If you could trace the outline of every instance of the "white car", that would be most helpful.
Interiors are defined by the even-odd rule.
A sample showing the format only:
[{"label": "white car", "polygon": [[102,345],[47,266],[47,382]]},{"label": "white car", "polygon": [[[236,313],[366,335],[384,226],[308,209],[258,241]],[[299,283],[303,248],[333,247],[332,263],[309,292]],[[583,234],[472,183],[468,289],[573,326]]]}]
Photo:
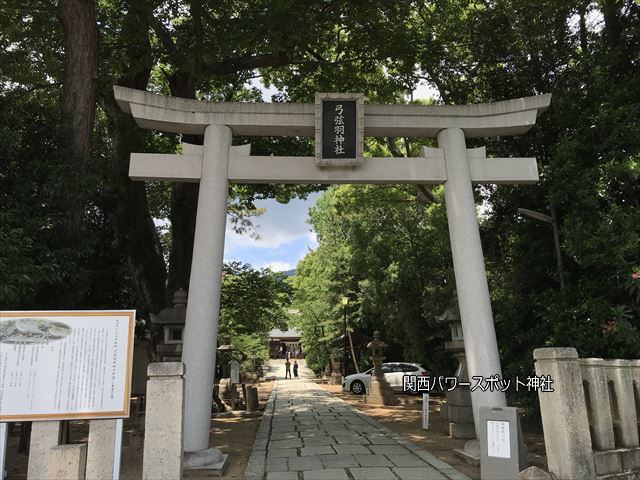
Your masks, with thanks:
[{"label": "white car", "polygon": [[[421,365],[416,363],[395,362],[391,363],[383,363],[382,368],[385,378],[389,383],[393,390],[398,391],[402,391],[403,383],[403,375],[409,375],[426,376],[431,375],[429,371]],[[348,375],[343,379],[342,388],[343,391],[350,391],[355,394],[365,394],[368,388],[373,370],[372,368],[364,372],[357,374]]]}]

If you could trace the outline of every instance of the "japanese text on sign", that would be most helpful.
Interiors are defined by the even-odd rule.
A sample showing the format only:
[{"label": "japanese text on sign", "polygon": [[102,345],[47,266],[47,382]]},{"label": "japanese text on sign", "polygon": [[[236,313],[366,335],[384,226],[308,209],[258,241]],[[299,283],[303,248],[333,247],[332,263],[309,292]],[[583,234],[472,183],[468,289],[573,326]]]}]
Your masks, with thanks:
[{"label": "japanese text on sign", "polygon": [[334,126],[334,135],[335,133],[334,142],[335,145],[334,150],[335,155],[342,155],[345,153],[344,148],[344,132],[345,134],[344,126],[343,105],[338,103],[335,107]]},{"label": "japanese text on sign", "polygon": [[509,422],[505,421],[499,421],[487,420],[487,449],[488,447],[487,455],[491,457],[506,458],[510,458],[510,447]]},{"label": "japanese text on sign", "polygon": [[356,102],[348,100],[324,100],[322,110],[322,158],[347,159],[356,157]]},{"label": "japanese text on sign", "polygon": [[459,381],[457,376],[427,376],[403,375],[403,391],[407,393],[412,393],[436,391],[451,391],[460,386],[465,387],[469,387],[471,391],[479,390],[484,391],[507,391],[510,387],[518,391],[522,390],[546,392],[553,392],[552,384],[555,382],[549,375],[545,376],[529,376],[521,380],[517,375],[514,381],[510,379],[503,379],[495,375],[487,377],[479,376],[473,376],[471,381]]}]

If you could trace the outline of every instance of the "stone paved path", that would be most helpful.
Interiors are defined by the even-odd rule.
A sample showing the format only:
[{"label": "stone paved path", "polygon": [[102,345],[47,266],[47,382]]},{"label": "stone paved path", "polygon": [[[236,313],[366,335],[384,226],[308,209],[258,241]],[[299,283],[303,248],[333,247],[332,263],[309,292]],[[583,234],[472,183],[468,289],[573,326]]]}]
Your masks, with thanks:
[{"label": "stone paved path", "polygon": [[281,361],[277,361],[268,374],[278,377],[270,396],[259,428],[245,474],[245,480],[467,480],[469,478],[353,407],[310,381],[312,375],[301,360],[301,379],[284,380],[284,367]]}]

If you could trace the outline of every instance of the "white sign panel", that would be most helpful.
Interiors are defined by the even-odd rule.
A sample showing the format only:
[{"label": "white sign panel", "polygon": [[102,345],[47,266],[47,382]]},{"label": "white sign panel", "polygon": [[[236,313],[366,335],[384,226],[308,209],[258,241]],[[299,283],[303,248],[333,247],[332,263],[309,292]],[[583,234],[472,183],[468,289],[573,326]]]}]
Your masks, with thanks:
[{"label": "white sign panel", "polygon": [[422,422],[422,429],[427,430],[429,429],[429,394],[427,393],[423,393],[423,399]]},{"label": "white sign panel", "polygon": [[134,340],[135,310],[121,311],[44,311],[0,312],[0,422],[32,420],[95,418],[123,418],[129,416],[129,402]]},{"label": "white sign panel", "polygon": [[488,450],[487,455],[490,457],[507,458],[511,458],[510,447],[509,422],[505,421],[499,421],[487,420],[487,442]]}]

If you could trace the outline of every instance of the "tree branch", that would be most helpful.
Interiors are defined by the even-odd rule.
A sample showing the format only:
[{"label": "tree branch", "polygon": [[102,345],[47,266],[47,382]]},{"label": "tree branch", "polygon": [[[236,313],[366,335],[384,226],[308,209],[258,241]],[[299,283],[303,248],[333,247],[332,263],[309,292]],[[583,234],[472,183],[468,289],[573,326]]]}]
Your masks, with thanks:
[{"label": "tree branch", "polygon": [[395,137],[386,137],[385,139],[388,146],[391,152],[394,157],[404,157],[404,156],[397,146]]},{"label": "tree branch", "polygon": [[161,43],[170,55],[177,61],[179,57],[179,53],[177,48],[171,37],[171,34],[158,18],[152,15],[151,14],[149,21],[151,27],[158,37]]},{"label": "tree branch", "polygon": [[416,191],[417,195],[416,196],[418,203],[425,205],[432,203],[439,203],[439,200],[437,198],[426,185],[417,184],[416,187]]},{"label": "tree branch", "polygon": [[241,70],[252,70],[256,68],[271,67],[279,67],[288,65],[293,63],[292,56],[288,53],[277,54],[247,55],[216,62],[203,65],[203,72],[211,74],[228,74],[235,73]]}]

